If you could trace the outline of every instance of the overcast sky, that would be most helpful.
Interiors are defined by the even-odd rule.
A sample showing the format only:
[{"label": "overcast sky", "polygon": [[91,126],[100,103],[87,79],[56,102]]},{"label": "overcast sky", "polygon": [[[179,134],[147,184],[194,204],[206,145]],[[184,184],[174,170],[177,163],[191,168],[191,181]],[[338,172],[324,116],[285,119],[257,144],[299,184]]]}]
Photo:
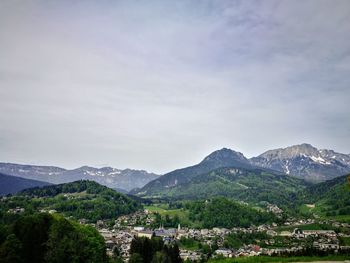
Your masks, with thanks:
[{"label": "overcast sky", "polygon": [[212,151],[224,147],[243,152],[248,158],[270,149],[307,142],[319,148],[327,148],[350,154],[350,1],[323,0],[257,1],[77,1],[31,1],[1,0],[0,5],[0,161],[36,164],[54,165],[70,168],[86,165],[136,168],[161,173],[196,163]]}]

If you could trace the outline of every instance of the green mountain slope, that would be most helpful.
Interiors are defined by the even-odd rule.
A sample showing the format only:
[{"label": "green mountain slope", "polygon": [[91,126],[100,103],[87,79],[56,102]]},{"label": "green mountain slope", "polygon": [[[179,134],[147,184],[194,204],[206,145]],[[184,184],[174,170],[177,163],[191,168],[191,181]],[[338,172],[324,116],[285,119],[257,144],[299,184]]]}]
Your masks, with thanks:
[{"label": "green mountain slope", "polygon": [[349,175],[345,175],[328,181],[311,186],[306,189],[299,194],[299,198],[300,202],[307,204],[315,204],[313,211],[321,215],[328,216],[348,216],[350,220],[350,187],[348,179]]},{"label": "green mountain slope", "polygon": [[2,201],[1,210],[5,212],[12,208],[20,207],[25,209],[27,213],[43,210],[54,210],[66,216],[71,216],[77,219],[86,219],[93,222],[100,219],[113,219],[120,215],[132,213],[141,208],[140,203],[130,198],[111,189],[92,181],[83,180],[70,183],[27,189]]},{"label": "green mountain slope", "polygon": [[209,197],[222,196],[248,202],[255,202],[266,201],[277,204],[285,204],[290,201],[292,194],[306,187],[308,184],[302,180],[277,172],[256,168],[245,168],[229,167],[216,169],[207,173],[194,176],[188,181],[178,184],[174,186],[165,188],[161,187],[157,188],[152,188],[141,194],[150,197],[169,197],[177,199],[204,199]]},{"label": "green mountain slope", "polygon": [[216,169],[224,167],[229,167],[250,168],[255,167],[250,164],[248,159],[244,157],[243,153],[236,152],[230,149],[225,148],[215,151],[203,159],[199,164],[184,168],[175,170],[164,175],[152,181],[146,185],[141,189],[136,189],[130,193],[134,194],[138,194],[142,195],[158,191],[173,187],[179,184],[184,184],[188,183],[195,177],[199,175],[204,174]]},{"label": "green mountain slope", "polygon": [[207,173],[215,169],[222,167],[228,167],[232,166],[246,168],[252,167],[247,159],[241,153],[228,149],[224,148],[214,152],[209,155],[205,158],[199,164],[185,168],[176,170],[166,174],[150,182],[141,189],[136,190],[131,192],[133,194],[146,195],[157,192],[160,190],[165,190],[171,188],[180,184],[184,184],[188,183],[195,177],[201,174]]}]

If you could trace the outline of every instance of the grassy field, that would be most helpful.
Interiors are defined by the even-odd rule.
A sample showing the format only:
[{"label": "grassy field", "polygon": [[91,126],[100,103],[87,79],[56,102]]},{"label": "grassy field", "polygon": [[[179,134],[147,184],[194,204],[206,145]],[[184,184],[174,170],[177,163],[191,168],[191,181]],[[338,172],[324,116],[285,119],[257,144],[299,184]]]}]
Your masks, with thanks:
[{"label": "grassy field", "polygon": [[247,257],[238,258],[226,259],[213,259],[208,262],[212,263],[259,263],[280,262],[304,262],[325,261],[340,261],[349,260],[349,256],[331,255],[333,256],[319,257],[271,257],[267,256]]},{"label": "grassy field", "polygon": [[341,245],[348,246],[350,246],[350,237],[340,237],[339,240],[340,238]]},{"label": "grassy field", "polygon": [[340,215],[330,216],[326,216],[324,212],[322,212],[323,209],[327,209],[329,206],[321,202],[317,202],[319,203],[316,203],[314,208],[309,207],[305,204],[301,206],[299,210],[301,214],[312,216],[310,215],[315,214],[320,217],[318,218],[325,219],[333,219],[339,222],[350,223],[350,215]]},{"label": "grassy field", "polygon": [[315,207],[309,207],[305,204],[301,206],[300,207],[300,213],[304,215],[310,215],[315,211]]},{"label": "grassy field", "polygon": [[170,217],[174,217],[176,214],[180,219],[181,223],[186,225],[190,225],[191,223],[188,217],[188,211],[187,211],[183,209],[169,209],[167,205],[165,204],[154,204],[156,205],[147,206],[143,207],[146,209],[150,212],[158,213],[163,216],[167,215]]},{"label": "grassy field", "polygon": [[339,222],[350,223],[350,215],[337,215],[339,216],[336,216],[324,217],[328,219],[333,219]]},{"label": "grassy field", "polygon": [[319,224],[315,223],[316,224],[310,224],[295,226],[284,226],[276,228],[275,231],[279,232],[282,231],[292,231],[296,228],[298,228],[304,230],[335,230],[333,229],[335,228],[330,225],[323,224]]}]

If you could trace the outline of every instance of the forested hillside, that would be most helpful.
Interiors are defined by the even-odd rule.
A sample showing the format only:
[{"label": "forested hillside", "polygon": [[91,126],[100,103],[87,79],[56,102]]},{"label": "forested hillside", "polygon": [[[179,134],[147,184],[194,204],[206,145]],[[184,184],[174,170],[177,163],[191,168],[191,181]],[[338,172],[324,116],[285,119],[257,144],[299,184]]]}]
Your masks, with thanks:
[{"label": "forested hillside", "polygon": [[231,167],[227,168],[221,168],[202,174],[193,177],[190,181],[183,183],[179,183],[171,187],[165,188],[153,188],[145,193],[140,193],[147,196],[171,198],[176,199],[200,199],[221,196],[243,201],[255,203],[265,201],[284,206],[288,204],[295,193],[304,188],[309,184],[300,179],[286,175],[281,173],[259,168],[244,168]]},{"label": "forested hillside", "polygon": [[350,192],[349,175],[345,175],[322,183],[311,186],[306,189],[300,193],[298,197],[300,202],[307,204],[315,204],[315,211],[319,212],[323,215],[328,216],[346,216],[350,215]]},{"label": "forested hillside", "polygon": [[17,194],[2,200],[1,201],[1,210],[6,211],[9,209],[19,207],[24,208],[27,213],[44,210],[54,210],[66,216],[71,216],[77,219],[86,219],[93,222],[100,219],[113,219],[121,215],[134,212],[141,208],[140,203],[124,195],[95,182],[82,180],[71,183],[27,189]]},{"label": "forested hillside", "polygon": [[265,212],[254,209],[246,205],[240,204],[234,201],[228,199],[222,198],[215,198],[212,200],[208,201],[196,201],[187,203],[186,207],[189,211],[189,218],[193,221],[197,221],[202,223],[202,227],[206,228],[221,227],[229,228],[236,227],[248,227],[252,225],[257,225],[274,222],[278,220],[275,215]]}]

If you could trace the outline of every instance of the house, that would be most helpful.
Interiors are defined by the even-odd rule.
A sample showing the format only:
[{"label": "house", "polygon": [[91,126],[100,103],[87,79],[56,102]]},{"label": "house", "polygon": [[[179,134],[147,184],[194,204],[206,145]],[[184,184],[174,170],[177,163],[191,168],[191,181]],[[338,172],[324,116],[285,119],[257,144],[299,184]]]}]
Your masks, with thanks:
[{"label": "house", "polygon": [[201,258],[202,254],[196,251],[190,251],[184,250],[180,250],[180,254],[179,254],[182,260],[184,261],[188,260],[193,261],[199,261]]},{"label": "house", "polygon": [[217,255],[222,255],[224,257],[232,257],[233,255],[233,254],[232,250],[225,248],[220,248],[214,251],[216,252],[213,252]]},{"label": "house", "polygon": [[109,249],[113,249],[113,248],[115,245],[115,243],[111,240],[107,240],[105,243],[107,248]]},{"label": "house", "polygon": [[282,232],[278,235],[280,236],[291,237],[292,235],[292,233],[288,231],[280,231]]},{"label": "house", "polygon": [[154,231],[155,236],[160,237],[164,237],[162,238],[169,237],[173,238],[175,237],[177,232],[176,229],[172,228],[170,229],[166,229],[160,228],[162,229],[158,229]]},{"label": "house", "polygon": [[305,236],[306,235],[302,232],[304,231],[298,228],[295,228],[293,231],[292,235],[294,236],[292,237],[299,238],[304,238]]},{"label": "house", "polygon": [[145,237],[151,239],[154,234],[154,232],[149,230],[145,230],[143,231],[138,231],[137,234],[138,237]]},{"label": "house", "polygon": [[207,235],[209,234],[209,230],[207,229],[201,229],[201,235],[204,235],[202,236]]},{"label": "house", "polygon": [[321,250],[338,250],[340,245],[336,244],[331,243],[333,244],[324,243],[315,242],[313,243],[313,247],[314,247]]},{"label": "house", "polygon": [[7,211],[8,213],[17,214],[23,213],[25,210],[26,209],[19,207],[15,207],[17,208],[10,209]]},{"label": "house", "polygon": [[267,230],[266,233],[267,235],[272,236],[277,236],[277,232],[273,230]]},{"label": "house", "polygon": [[335,237],[337,236],[335,231],[333,230],[304,230],[303,233],[306,236],[317,236],[321,235],[331,237]]}]

